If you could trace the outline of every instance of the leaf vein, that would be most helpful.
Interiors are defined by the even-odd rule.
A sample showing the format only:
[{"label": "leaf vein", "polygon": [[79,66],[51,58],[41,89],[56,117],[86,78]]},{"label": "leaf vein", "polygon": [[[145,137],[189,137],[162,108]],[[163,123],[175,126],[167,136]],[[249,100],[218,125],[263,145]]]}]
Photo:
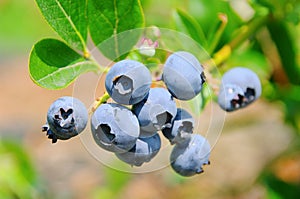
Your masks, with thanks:
[{"label": "leaf vein", "polygon": [[85,46],[85,42],[82,36],[75,25],[71,18],[63,7],[59,1],[60,0],[55,0],[55,2],[56,2],[58,6],[61,10],[63,14],[70,24],[71,26],[74,30],[76,34],[80,40],[84,49],[86,48]]},{"label": "leaf vein", "polygon": [[118,14],[117,4],[116,0],[114,0],[114,6],[115,22],[115,26],[114,31],[113,35],[114,33],[115,52],[118,57],[119,55],[119,49],[118,45],[119,46],[117,38],[118,28],[119,21]]},{"label": "leaf vein", "polygon": [[[83,62],[79,62],[72,65],[68,65],[70,66],[60,68],[49,74],[48,74],[45,76],[35,81],[39,83],[40,83],[49,78],[52,78],[54,81],[53,76],[55,76],[57,74],[61,75],[61,72],[65,70],[69,70],[70,68],[74,70],[77,66],[80,66],[80,70],[83,65],[87,65],[89,64],[93,65],[93,62],[81,61]],[[75,71],[75,75],[74,73],[73,76],[76,76],[77,73]]]}]

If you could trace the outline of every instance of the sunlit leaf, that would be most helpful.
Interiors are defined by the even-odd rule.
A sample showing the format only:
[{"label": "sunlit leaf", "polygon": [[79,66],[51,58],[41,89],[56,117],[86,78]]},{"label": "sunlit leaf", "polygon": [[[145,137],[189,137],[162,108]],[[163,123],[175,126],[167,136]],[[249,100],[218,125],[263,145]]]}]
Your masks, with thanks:
[{"label": "sunlit leaf", "polygon": [[13,141],[1,140],[0,143],[0,197],[7,198],[19,198],[30,199],[35,196],[37,197],[40,193],[38,181],[38,177],[35,169],[28,155],[25,150],[20,144]]},{"label": "sunlit leaf", "polygon": [[83,73],[90,71],[96,71],[100,68],[93,62],[89,61],[84,58],[79,54],[73,50],[64,43],[58,40],[52,39],[44,39],[39,42],[34,46],[30,56],[29,67],[30,76],[35,83],[40,86],[49,89],[59,89],[63,88],[67,86],[74,81],[76,77]]},{"label": "sunlit leaf", "polygon": [[189,0],[189,14],[195,18],[201,26],[203,31],[207,39],[211,35],[215,35],[216,27],[219,22],[218,14],[222,13],[226,15],[228,19],[228,22],[225,29],[223,34],[217,47],[217,49],[229,41],[232,35],[237,28],[243,23],[241,19],[230,6],[230,1],[210,0]]},{"label": "sunlit leaf", "polygon": [[201,45],[205,47],[207,46],[207,42],[203,31],[202,28],[196,19],[195,19],[190,15],[182,10],[178,9],[177,9],[175,14],[174,15],[175,20],[177,28],[179,30],[188,34],[196,41]]},{"label": "sunlit leaf", "polygon": [[291,83],[300,85],[300,68],[297,63],[297,57],[295,44],[293,39],[286,25],[283,21],[281,21],[274,19],[268,24],[268,29],[273,40],[274,41],[280,56],[281,62],[284,70],[287,76]]},{"label": "sunlit leaf", "polygon": [[267,79],[271,76],[272,69],[267,60],[265,56],[261,53],[257,51],[253,50],[247,50],[243,51],[234,51],[226,63],[230,68],[233,67],[240,66],[249,68],[259,75],[258,76],[262,79]]},{"label": "sunlit leaf", "polygon": [[[101,1],[95,0],[88,0],[88,8],[89,28],[92,40],[95,44],[101,51],[104,55],[113,60],[118,59],[124,58],[131,49],[137,42],[139,39],[139,35],[142,33],[138,31],[130,31],[130,30],[143,27],[144,25],[144,18],[142,8],[139,0],[129,0],[127,1],[121,0]],[[122,34],[118,34],[125,31],[128,33]],[[110,40],[104,43],[102,43],[108,39]]]},{"label": "sunlit leaf", "polygon": [[51,27],[71,46],[77,49],[84,51],[86,50],[87,27],[86,4],[86,0],[36,0],[37,4],[45,18]]}]

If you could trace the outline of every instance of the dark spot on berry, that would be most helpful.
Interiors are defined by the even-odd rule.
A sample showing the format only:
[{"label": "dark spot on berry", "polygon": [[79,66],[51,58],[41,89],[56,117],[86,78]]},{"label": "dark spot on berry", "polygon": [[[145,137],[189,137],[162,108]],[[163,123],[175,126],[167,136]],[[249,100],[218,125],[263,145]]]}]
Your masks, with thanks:
[{"label": "dark spot on berry", "polygon": [[246,93],[245,91],[245,96],[248,101],[249,102],[253,101],[255,98],[256,92],[255,94],[255,89],[251,88],[247,88]]},{"label": "dark spot on berry", "polygon": [[202,83],[206,82],[206,77],[203,71],[200,75],[200,77],[202,81]]},{"label": "dark spot on berry", "polygon": [[173,117],[172,116],[169,112],[165,111],[167,112],[164,112],[160,114],[159,113],[156,117],[157,121],[157,125],[160,127],[164,127],[164,125],[172,123],[171,122]]},{"label": "dark spot on berry", "polygon": [[113,134],[111,134],[111,127],[110,129],[109,125],[105,124],[101,124],[100,127],[105,136],[109,139],[110,142],[113,142],[115,138],[115,135]]},{"label": "dark spot on berry", "polygon": [[240,108],[243,104],[244,100],[244,96],[243,96],[239,94],[238,95],[238,99],[235,99],[231,100],[231,107],[235,108],[233,109]]},{"label": "dark spot on berry", "polygon": [[124,75],[123,75],[116,77],[113,81],[113,86],[115,90],[117,90],[118,93],[122,95],[130,94],[132,92],[133,88],[133,83],[132,79]]},{"label": "dark spot on berry", "polygon": [[62,108],[60,108],[60,113],[63,119],[67,119],[73,112],[73,109],[69,109],[66,111]]},{"label": "dark spot on berry", "polygon": [[178,128],[178,133],[182,132],[191,133],[192,133],[193,129],[193,125],[192,122],[187,121],[183,121],[182,124],[183,125]]}]

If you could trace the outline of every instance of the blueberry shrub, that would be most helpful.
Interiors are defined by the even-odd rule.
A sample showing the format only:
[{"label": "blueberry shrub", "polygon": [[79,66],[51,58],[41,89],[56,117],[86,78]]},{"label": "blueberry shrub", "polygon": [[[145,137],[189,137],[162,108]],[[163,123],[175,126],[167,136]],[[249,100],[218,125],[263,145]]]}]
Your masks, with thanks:
[{"label": "blueberry shrub", "polygon": [[[205,132],[197,132],[197,119],[192,115],[199,115],[211,103],[218,104],[223,111],[230,114],[241,109],[251,109],[251,104],[260,98],[270,101],[280,101],[284,106],[286,120],[298,133],[300,128],[300,110],[293,107],[300,104],[299,95],[300,90],[299,43],[294,42],[299,34],[300,2],[295,0],[257,0],[241,1],[235,5],[234,1],[204,0],[189,0],[187,4],[176,7],[169,16],[171,25],[164,20],[158,20],[150,14],[144,13],[143,6],[150,4],[148,0],[117,0],[113,1],[81,0],[74,1],[60,0],[36,0],[36,4],[47,22],[60,38],[46,38],[39,41],[33,46],[29,60],[29,71],[32,81],[43,88],[51,90],[63,89],[71,85],[83,74],[90,72],[105,77],[105,92],[100,96],[96,96],[93,104],[83,104],[77,97],[65,96],[52,103],[47,114],[47,123],[41,128],[54,143],[60,140],[65,140],[81,134],[90,134],[96,146],[114,155],[120,160],[131,166],[140,167],[156,158],[162,149],[162,139],[166,139],[172,148],[169,155],[169,163],[175,172],[182,176],[192,176],[203,172],[203,165],[210,165],[211,152],[214,142],[205,137]],[[264,177],[264,183],[268,184],[270,190],[276,189],[277,184],[272,184],[271,177]],[[247,12],[243,12],[242,5],[247,6]],[[99,62],[96,51],[102,56]],[[104,64],[103,59],[109,60],[109,64]],[[85,88],[92,93],[94,88]],[[192,105],[196,100],[198,108]],[[277,57],[272,57],[275,50]],[[298,140],[295,145],[300,145]]]}]

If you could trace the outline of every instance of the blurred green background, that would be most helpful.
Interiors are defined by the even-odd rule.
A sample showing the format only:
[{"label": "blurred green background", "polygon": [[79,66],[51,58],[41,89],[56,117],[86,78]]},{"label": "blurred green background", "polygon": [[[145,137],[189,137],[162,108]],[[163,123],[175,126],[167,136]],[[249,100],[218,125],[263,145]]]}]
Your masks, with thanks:
[{"label": "blurred green background", "polygon": [[[264,93],[262,98],[248,108],[227,115],[223,131],[211,155],[211,165],[205,167],[203,174],[190,178],[182,178],[175,174],[170,167],[146,174],[133,174],[123,173],[106,167],[94,159],[84,148],[78,138],[52,145],[41,131],[49,104],[62,95],[72,95],[72,87],[57,91],[49,91],[36,86],[30,79],[28,72],[28,58],[32,45],[44,37],[57,37],[44,20],[33,0],[0,0],[0,124],[0,199],[21,198],[56,198],[60,199],[113,198],[165,199],[176,198],[197,199],[202,198],[223,199],[240,198],[296,199],[300,197],[300,144],[299,140],[300,118],[300,88],[299,84],[300,42],[300,31],[299,22],[300,4],[298,0],[279,0],[249,1],[252,7],[240,0],[231,1],[213,0],[142,0],[147,25],[176,29],[189,34],[189,28],[182,24],[175,12],[177,7],[202,25],[205,35],[209,37],[210,33],[220,22],[217,17],[220,12],[227,14],[229,20],[223,35],[214,52],[228,42],[237,29],[248,23],[255,13],[263,13],[270,9],[275,20],[256,34],[248,41],[235,50],[220,70],[224,70],[236,64],[248,65],[258,71],[264,86]],[[218,105],[212,104],[214,108],[218,109]]]}]

